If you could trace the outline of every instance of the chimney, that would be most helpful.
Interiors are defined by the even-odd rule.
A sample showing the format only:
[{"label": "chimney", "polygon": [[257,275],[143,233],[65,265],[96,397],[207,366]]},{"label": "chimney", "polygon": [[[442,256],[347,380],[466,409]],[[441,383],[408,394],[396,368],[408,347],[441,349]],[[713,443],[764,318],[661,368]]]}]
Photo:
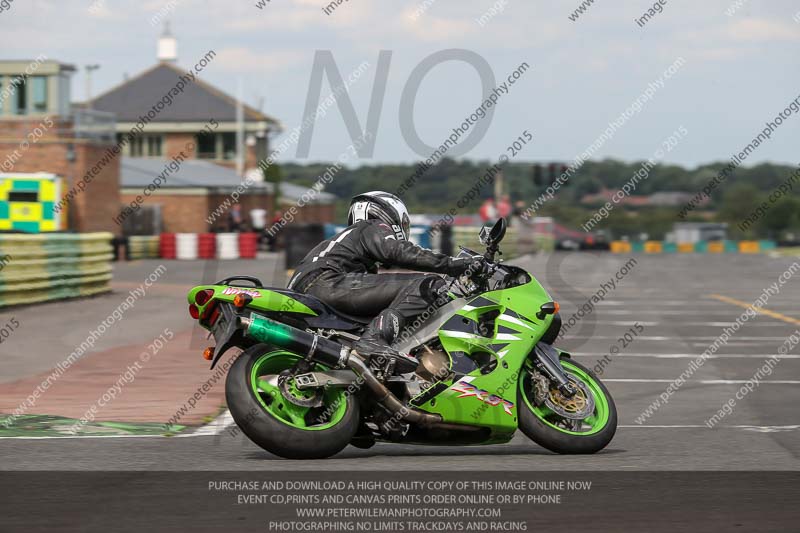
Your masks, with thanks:
[{"label": "chimney", "polygon": [[171,33],[168,20],[164,26],[164,30],[158,41],[157,59],[161,62],[171,62],[173,63],[177,61],[177,41]]}]

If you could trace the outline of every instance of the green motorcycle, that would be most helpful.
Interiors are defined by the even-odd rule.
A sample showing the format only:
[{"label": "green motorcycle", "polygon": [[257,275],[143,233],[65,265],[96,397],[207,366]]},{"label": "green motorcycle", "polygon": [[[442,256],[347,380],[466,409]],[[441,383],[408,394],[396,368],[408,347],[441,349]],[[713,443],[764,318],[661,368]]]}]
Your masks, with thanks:
[{"label": "green motorcycle", "polygon": [[[508,442],[519,427],[533,441],[552,451],[567,454],[599,452],[613,439],[617,424],[616,407],[606,387],[593,372],[552,345],[561,327],[558,305],[527,271],[494,260],[507,228],[503,218],[491,228],[482,228],[479,239],[486,247],[487,268],[449,281],[449,303],[426,311],[400,335],[394,346],[400,352],[413,354],[421,363],[414,373],[396,374],[391,360],[364,360],[351,347],[372,317],[351,316],[335,310],[314,297],[285,289],[264,287],[258,279],[247,276],[230,277],[211,286],[197,286],[188,293],[190,315],[212,333],[217,345],[204,353],[213,368],[226,351],[235,346],[243,350],[229,370],[226,382],[226,401],[235,422],[252,441],[273,454],[292,459],[324,458],[334,455],[350,444],[367,449],[379,441],[409,444],[448,445],[498,444]],[[462,247],[462,254],[476,255],[474,251]]]}]

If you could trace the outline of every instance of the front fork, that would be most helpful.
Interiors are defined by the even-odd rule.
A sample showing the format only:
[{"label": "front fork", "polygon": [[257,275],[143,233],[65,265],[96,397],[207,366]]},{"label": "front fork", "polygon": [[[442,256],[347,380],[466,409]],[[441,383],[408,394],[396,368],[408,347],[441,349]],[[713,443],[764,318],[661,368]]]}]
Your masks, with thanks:
[{"label": "front fork", "polygon": [[540,342],[535,345],[534,350],[536,356],[535,365],[545,373],[550,380],[556,383],[559,390],[564,397],[572,397],[577,391],[564,372],[560,363],[560,356],[562,352],[556,349],[551,345],[544,342]]}]

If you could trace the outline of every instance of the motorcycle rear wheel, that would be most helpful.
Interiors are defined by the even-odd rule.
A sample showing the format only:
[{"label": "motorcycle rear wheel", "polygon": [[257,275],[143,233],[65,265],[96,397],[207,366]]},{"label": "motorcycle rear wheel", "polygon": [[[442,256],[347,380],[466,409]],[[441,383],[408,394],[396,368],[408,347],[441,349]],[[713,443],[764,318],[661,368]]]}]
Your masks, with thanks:
[{"label": "motorcycle rear wheel", "polygon": [[276,376],[294,365],[302,358],[298,355],[263,344],[258,344],[245,350],[230,369],[226,381],[226,402],[235,422],[250,439],[268,452],[289,459],[316,459],[330,457],[345,448],[355,434],[359,421],[359,407],[355,398],[338,388],[330,388],[322,393],[322,405],[317,407],[305,407],[294,403],[286,398],[285,394],[292,395],[297,402],[302,403],[310,399],[314,394],[299,390],[292,384],[286,385],[283,392],[276,382]]},{"label": "motorcycle rear wheel", "polygon": [[571,420],[554,411],[544,404],[535,405],[532,380],[530,374],[524,371],[520,373],[518,392],[519,418],[519,426],[525,435],[538,444],[554,452],[562,454],[590,454],[602,450],[612,440],[617,428],[617,411],[613,399],[605,386],[593,372],[579,363],[563,356],[560,363],[569,377],[582,383],[591,394],[594,405],[591,414],[580,420]]}]

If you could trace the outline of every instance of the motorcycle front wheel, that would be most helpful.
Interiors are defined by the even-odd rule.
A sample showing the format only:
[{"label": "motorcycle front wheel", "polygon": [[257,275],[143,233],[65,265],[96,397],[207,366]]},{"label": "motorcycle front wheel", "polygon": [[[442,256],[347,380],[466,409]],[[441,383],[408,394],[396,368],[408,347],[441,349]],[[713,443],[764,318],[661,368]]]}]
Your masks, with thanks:
[{"label": "motorcycle front wheel", "polygon": [[[357,431],[359,420],[359,407],[357,399],[340,388],[329,388],[320,393],[315,390],[300,390],[295,386],[291,377],[282,376],[282,372],[289,370],[302,358],[298,355],[263,344],[258,344],[245,350],[230,369],[226,381],[226,402],[235,422],[252,441],[271,453],[288,459],[316,459],[330,457],[345,448]],[[325,370],[319,365],[319,370]]]},{"label": "motorcycle front wheel", "polygon": [[617,426],[617,411],[613,399],[605,386],[591,370],[568,358],[561,357],[561,366],[578,391],[572,398],[566,398],[553,386],[545,393],[546,400],[541,402],[542,390],[537,403],[536,384],[530,372],[524,370],[520,373],[518,393],[519,417],[519,426],[525,435],[538,444],[554,452],[562,454],[586,454],[595,453],[605,448],[614,436]]}]

